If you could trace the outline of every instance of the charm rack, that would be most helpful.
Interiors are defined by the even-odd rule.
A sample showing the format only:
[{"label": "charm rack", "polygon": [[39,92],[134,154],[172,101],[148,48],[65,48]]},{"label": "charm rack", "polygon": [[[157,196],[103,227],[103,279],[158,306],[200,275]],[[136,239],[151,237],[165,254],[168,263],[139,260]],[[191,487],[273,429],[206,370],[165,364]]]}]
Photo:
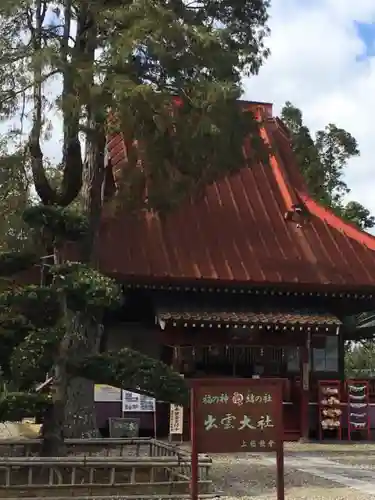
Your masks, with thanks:
[{"label": "charm rack", "polygon": [[319,404],[319,436],[321,441],[323,439],[325,431],[335,431],[338,439],[342,440],[342,424],[341,419],[342,415],[341,398],[341,381],[337,380],[329,380],[327,381],[323,380],[319,382],[318,390]]},{"label": "charm rack", "polygon": [[348,380],[346,384],[347,394],[347,408],[348,430],[348,440],[352,440],[352,436],[353,432],[365,434],[367,440],[370,440],[370,428],[369,395],[369,385],[368,381],[358,380]]}]

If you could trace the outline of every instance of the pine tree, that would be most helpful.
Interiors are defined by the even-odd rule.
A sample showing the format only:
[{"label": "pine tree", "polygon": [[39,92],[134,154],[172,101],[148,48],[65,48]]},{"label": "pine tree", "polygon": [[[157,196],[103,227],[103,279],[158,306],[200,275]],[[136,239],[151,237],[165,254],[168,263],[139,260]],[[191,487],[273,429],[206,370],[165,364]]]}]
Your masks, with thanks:
[{"label": "pine tree", "polygon": [[[241,93],[241,74],[256,74],[268,53],[265,45],[268,0],[209,2],[184,2],[180,0],[135,0],[126,2],[66,0],[54,8],[42,0],[7,0],[0,5],[0,113],[8,118],[18,112],[21,99],[28,103],[32,124],[28,141],[34,185],[41,202],[57,211],[70,205],[81,193],[83,214],[87,220],[87,228],[80,242],[79,260],[93,273],[92,248],[101,214],[106,140],[107,134],[122,133],[129,155],[115,203],[159,212],[170,210],[186,196],[194,194],[213,179],[243,166],[242,147],[244,136],[251,138],[253,155],[267,156],[251,113],[242,112],[236,102]],[[88,316],[86,309],[71,312],[60,304],[60,312],[64,310],[64,334],[59,347],[65,350],[65,358],[76,352],[91,354],[95,366],[114,366],[114,358],[96,358],[101,329],[101,307]],[[62,422],[62,400],[71,423],[72,436],[94,431],[92,385],[78,392],[84,385],[75,377],[66,382],[62,370],[55,377],[54,394],[59,394],[60,402],[55,401],[55,421]],[[51,181],[40,146],[44,134],[52,132],[46,111],[51,108],[60,110],[63,123],[63,158],[60,170],[61,183],[56,187]],[[52,78],[62,86],[56,101],[48,102],[48,85]],[[47,246],[53,248],[57,266],[65,266],[56,243],[49,241]],[[86,141],[84,162],[82,158],[80,134],[84,134]]]},{"label": "pine tree", "polygon": [[[24,210],[23,218],[48,249],[52,248],[54,258],[51,264],[45,255],[24,251],[2,253],[0,257],[0,276],[7,277],[26,271],[36,265],[41,266],[43,281],[42,285],[24,285],[11,283],[0,295],[2,352],[0,356],[3,390],[0,401],[0,419],[9,420],[38,415],[43,419],[43,444],[41,453],[56,457],[64,452],[63,446],[68,383],[71,377],[80,377],[97,382],[135,390],[152,395],[161,400],[184,404],[187,400],[187,389],[182,378],[161,362],[154,360],[128,349],[94,355],[85,350],[73,351],[70,344],[72,337],[71,326],[76,315],[84,314],[87,319],[106,309],[118,306],[121,301],[121,289],[114,281],[82,263],[66,262],[60,259],[65,244],[70,241],[76,241],[85,236],[88,226],[84,218],[66,209],[37,205]],[[45,380],[47,372],[54,376],[54,386],[50,394],[42,395],[35,391],[37,385]],[[82,334],[79,330],[74,333],[78,336]]]}]

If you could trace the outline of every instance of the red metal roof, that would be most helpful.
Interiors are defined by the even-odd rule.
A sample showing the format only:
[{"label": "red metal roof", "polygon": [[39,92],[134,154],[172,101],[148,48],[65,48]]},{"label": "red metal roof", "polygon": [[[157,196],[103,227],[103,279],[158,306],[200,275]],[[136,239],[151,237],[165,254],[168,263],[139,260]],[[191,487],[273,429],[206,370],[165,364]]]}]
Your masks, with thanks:
[{"label": "red metal roof", "polygon": [[[340,219],[314,201],[309,195],[291,149],[289,136],[281,121],[272,117],[272,105],[255,103],[255,111],[266,119],[261,131],[263,138],[273,149],[269,164],[247,165],[236,174],[207,186],[204,195],[196,200],[188,200],[177,210],[162,220],[156,215],[143,212],[135,215],[125,214],[103,218],[100,233],[98,256],[101,269],[105,272],[127,279],[152,281],[159,279],[172,282],[190,280],[218,283],[238,282],[242,284],[259,285],[296,284],[310,286],[329,285],[333,287],[354,290],[375,286],[375,238]],[[108,153],[115,178],[119,169],[123,168],[126,152],[121,135],[109,140]]]}]

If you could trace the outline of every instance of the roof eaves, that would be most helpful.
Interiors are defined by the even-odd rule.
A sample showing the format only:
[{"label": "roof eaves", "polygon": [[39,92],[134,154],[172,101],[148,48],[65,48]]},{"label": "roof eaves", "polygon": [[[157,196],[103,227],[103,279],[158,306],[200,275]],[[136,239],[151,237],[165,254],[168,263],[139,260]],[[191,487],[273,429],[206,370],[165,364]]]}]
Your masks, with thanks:
[{"label": "roof eaves", "polygon": [[299,196],[305,205],[309,212],[319,218],[333,228],[344,233],[348,237],[353,239],[371,250],[375,250],[375,237],[366,232],[361,230],[354,225],[341,219],[341,218],[337,216],[330,210],[324,207],[310,197],[307,193],[299,192]]}]

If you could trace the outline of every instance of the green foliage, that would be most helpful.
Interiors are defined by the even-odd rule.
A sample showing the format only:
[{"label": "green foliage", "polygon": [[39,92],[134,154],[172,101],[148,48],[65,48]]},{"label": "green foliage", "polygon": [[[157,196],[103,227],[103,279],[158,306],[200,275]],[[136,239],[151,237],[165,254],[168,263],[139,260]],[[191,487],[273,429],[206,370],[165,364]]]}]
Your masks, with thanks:
[{"label": "green foliage", "polygon": [[[29,180],[27,164],[27,159],[24,153],[24,148],[19,143],[17,136],[13,133],[3,134],[0,135],[0,211],[1,215],[0,222],[0,251],[7,251],[15,249],[21,250],[29,244],[29,239],[30,235],[28,229],[22,220],[22,213],[29,201]],[[1,79],[0,77],[0,96],[1,94]]]},{"label": "green foliage", "polygon": [[0,422],[9,421],[20,421],[24,418],[33,417],[39,417],[43,415],[52,402],[48,395],[24,392],[10,392],[4,391],[0,396]]},{"label": "green foliage", "polygon": [[[248,161],[268,163],[269,152],[260,136],[259,126],[251,112],[243,112],[237,101],[230,96],[223,102],[217,102],[212,95],[211,100],[207,98],[206,102],[196,103],[185,97],[181,99],[173,113],[166,104],[158,104],[158,108],[149,108],[148,124],[142,126],[145,147],[134,150],[135,160],[142,162],[143,168],[131,169],[120,177],[120,191],[117,197],[120,207],[126,205],[127,209],[147,208],[163,213],[179,205],[186,196],[198,193],[207,185],[225,175],[238,171],[244,165],[243,146],[246,137],[250,142],[249,150],[253,156]],[[127,115],[122,117],[122,130],[130,127],[133,119],[129,114],[146,120],[146,102],[137,108],[127,109]],[[147,185],[147,200],[142,196]]]},{"label": "green foliage", "polygon": [[125,348],[117,352],[111,351],[101,354],[90,356],[75,363],[69,364],[69,371],[73,374],[81,376],[102,384],[107,384],[118,387],[152,395],[160,401],[170,402],[185,405],[188,403],[188,391],[186,383],[182,377],[162,362],[155,360],[136,351]]},{"label": "green foliage", "polygon": [[120,287],[111,279],[105,276],[94,269],[79,263],[73,262],[67,262],[63,264],[54,266],[50,269],[56,278],[56,289],[57,293],[66,292],[69,310],[77,311],[111,308],[119,305],[122,296]]},{"label": "green foliage", "polygon": [[356,139],[348,132],[332,124],[327,125],[324,130],[317,131],[315,138],[313,138],[308,128],[304,125],[301,111],[288,101],[282,110],[281,116],[291,134],[293,149],[297,160],[305,179],[311,195],[318,201],[330,208],[338,215],[363,229],[375,227],[375,219],[366,208],[354,200],[346,204],[344,198],[350,191],[344,180],[345,169],[349,160],[354,157],[360,155]]},{"label": "green foliage", "polygon": [[23,341],[30,331],[31,326],[27,319],[24,316],[15,314],[8,310],[3,312],[0,316],[0,343],[1,347],[0,354],[0,365],[2,374],[6,380],[12,380],[12,374],[10,366],[11,358],[14,349]]},{"label": "green foliage", "polygon": [[10,367],[12,375],[12,380],[20,387],[29,387],[38,382],[42,382],[45,378],[46,373],[51,370],[55,357],[58,353],[59,346],[65,332],[63,328],[59,327],[34,330],[27,335],[22,342],[13,349],[10,361]]},{"label": "green foliage", "polygon": [[28,251],[24,251],[14,252],[9,251],[0,253],[0,276],[11,276],[17,273],[28,269],[35,265],[39,260],[38,256],[33,252]]},{"label": "green foliage", "polygon": [[315,145],[318,151],[320,160],[323,166],[323,170],[325,174],[324,187],[330,198],[333,205],[339,205],[343,196],[349,193],[349,189],[343,179],[343,173],[349,159],[359,155],[358,145],[356,139],[348,132],[340,128],[333,124],[328,124],[323,131],[322,129],[316,133]]},{"label": "green foliage", "polygon": [[41,231],[43,235],[48,234],[54,243],[59,243],[65,241],[76,241],[81,239],[86,235],[88,227],[87,219],[78,213],[56,206],[51,206],[37,205],[26,209],[23,213],[23,220],[32,228]]},{"label": "green foliage", "polygon": [[[83,169],[79,139],[80,129],[86,134],[89,150],[97,146],[96,130],[106,122],[108,108],[118,111],[115,127],[123,132],[128,145],[138,140],[143,150],[128,156],[130,164],[123,195],[137,195],[136,206],[142,202],[144,193],[133,167],[139,159],[144,163],[148,188],[147,208],[163,210],[200,187],[203,183],[242,166],[242,139],[247,133],[254,136],[254,155],[264,146],[254,132],[254,124],[249,115],[244,118],[233,103],[242,93],[241,74],[255,75],[269,54],[265,41],[269,33],[267,25],[269,0],[261,0],[214,2],[167,2],[142,0],[124,5],[118,2],[105,3],[77,1],[60,15],[61,29],[46,26],[46,8],[40,0],[29,6],[21,0],[13,0],[0,7],[3,24],[0,29],[0,116],[11,116],[22,101],[31,97],[35,111],[33,118],[33,136],[30,142],[31,166],[36,190],[44,204],[67,206],[78,196],[81,186]],[[63,157],[58,184],[48,174],[48,168],[39,146],[44,134],[52,132],[46,113],[51,108],[59,108],[63,115],[64,134]],[[55,102],[48,101],[44,88],[57,74],[62,80],[61,93]],[[183,104],[179,110],[171,111],[171,98],[177,96]],[[80,126],[88,116],[90,125]]]},{"label": "green foliage", "polygon": [[341,213],[345,219],[363,229],[372,228],[375,226],[375,217],[371,214],[369,210],[359,203],[355,201],[349,201],[346,205],[342,206]]},{"label": "green foliage", "polygon": [[369,340],[349,345],[345,354],[345,373],[348,378],[360,378],[374,376],[375,370],[375,345],[374,341]]},{"label": "green foliage", "polygon": [[60,306],[56,290],[47,286],[27,285],[22,287],[16,287],[7,290],[0,295],[0,306],[11,308],[12,312],[16,314],[21,314],[27,318],[35,327],[45,327],[49,325],[54,325],[57,321],[60,315]]}]

